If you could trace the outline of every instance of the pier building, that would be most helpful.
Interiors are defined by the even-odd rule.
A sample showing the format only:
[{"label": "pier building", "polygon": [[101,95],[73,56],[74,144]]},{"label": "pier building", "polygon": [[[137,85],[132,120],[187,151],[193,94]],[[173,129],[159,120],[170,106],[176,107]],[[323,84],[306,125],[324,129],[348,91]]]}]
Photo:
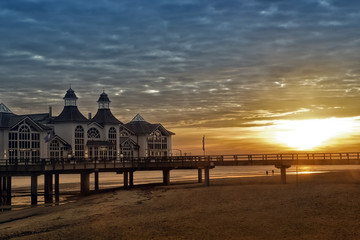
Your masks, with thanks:
[{"label": "pier building", "polygon": [[4,103],[0,103],[0,159],[8,159],[14,162],[38,162],[42,159],[64,159],[70,161],[83,159],[104,160],[116,160],[154,156],[158,157],[171,155],[172,139],[173,132],[169,131],[161,124],[153,124],[148,122],[138,113],[130,122],[125,124],[116,118],[112,113],[110,109],[110,100],[108,96],[105,92],[101,93],[98,102],[98,110],[93,118],[90,113],[87,118],[80,112],[77,106],[77,97],[73,89],[69,88],[64,97],[64,107],[61,113],[57,116],[53,116],[51,106],[47,113],[43,113],[19,115],[15,114]]}]

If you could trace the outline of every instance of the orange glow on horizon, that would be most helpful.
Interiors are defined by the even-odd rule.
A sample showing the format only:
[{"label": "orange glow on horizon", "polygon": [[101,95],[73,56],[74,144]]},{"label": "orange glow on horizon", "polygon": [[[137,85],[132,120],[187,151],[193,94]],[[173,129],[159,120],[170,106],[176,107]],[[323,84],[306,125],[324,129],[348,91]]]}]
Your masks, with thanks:
[{"label": "orange glow on horizon", "polygon": [[245,127],[199,128],[184,127],[171,129],[177,134],[173,138],[173,149],[181,149],[183,153],[190,155],[202,155],[202,136],[205,135],[205,154],[231,154],[272,153],[306,151],[339,152],[337,151],[357,151],[358,140],[357,138],[360,134],[360,117],[355,117],[351,118],[334,118],[320,119],[298,120],[273,120],[269,125],[269,121],[255,124],[249,127]]}]

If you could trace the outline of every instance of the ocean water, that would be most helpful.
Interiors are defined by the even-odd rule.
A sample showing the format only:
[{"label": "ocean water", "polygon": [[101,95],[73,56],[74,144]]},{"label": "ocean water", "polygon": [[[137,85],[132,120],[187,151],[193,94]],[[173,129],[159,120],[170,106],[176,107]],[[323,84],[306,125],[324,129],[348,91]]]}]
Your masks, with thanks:
[{"label": "ocean water", "polygon": [[[280,170],[270,165],[268,166],[218,166],[210,170],[210,179],[231,178],[266,176],[266,172],[270,175],[280,175]],[[12,177],[12,210],[20,209],[30,206],[30,192],[31,182],[30,177]],[[79,195],[80,189],[80,174],[61,174],[59,179],[60,183],[60,195],[58,200],[55,204],[63,204],[71,201],[75,201]],[[287,174],[309,174],[352,169],[360,169],[360,165],[329,166],[325,165],[323,166],[293,166],[287,170]],[[123,185],[123,175],[114,173],[99,173],[99,186],[100,190],[122,187]],[[170,171],[170,183],[196,183],[198,178],[198,170],[174,170]],[[162,183],[162,171],[138,171],[134,173],[134,185],[158,183]],[[38,177],[38,206],[44,206],[43,189],[44,177],[42,175]],[[90,174],[90,190],[94,190],[94,174]]]}]

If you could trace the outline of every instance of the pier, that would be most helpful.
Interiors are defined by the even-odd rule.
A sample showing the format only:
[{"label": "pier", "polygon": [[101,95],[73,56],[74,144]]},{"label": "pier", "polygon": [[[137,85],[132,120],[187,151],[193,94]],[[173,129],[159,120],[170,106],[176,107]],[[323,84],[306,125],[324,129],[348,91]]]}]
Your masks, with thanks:
[{"label": "pier", "polygon": [[102,160],[82,159],[43,159],[37,162],[31,162],[27,160],[11,161],[6,159],[0,161],[0,203],[4,206],[11,206],[11,185],[12,177],[19,176],[31,176],[31,204],[35,206],[38,202],[38,176],[44,176],[44,199],[45,203],[51,203],[55,195],[55,200],[59,198],[60,189],[59,180],[62,174],[80,174],[80,188],[81,194],[85,195],[89,193],[90,189],[90,175],[93,174],[94,178],[94,189],[99,191],[99,172],[113,172],[123,175],[123,184],[124,189],[128,189],[134,186],[134,171],[161,171],[163,176],[163,185],[170,185],[170,171],[181,169],[193,169],[198,171],[198,183],[202,183],[206,186],[210,186],[210,170],[217,166],[231,166],[272,165],[279,169],[281,173],[280,182],[286,184],[286,169],[294,165],[355,165],[360,164],[360,152],[349,152],[347,153],[297,153],[275,154],[251,154],[229,155],[182,156],[154,157],[113,160],[107,159]]}]

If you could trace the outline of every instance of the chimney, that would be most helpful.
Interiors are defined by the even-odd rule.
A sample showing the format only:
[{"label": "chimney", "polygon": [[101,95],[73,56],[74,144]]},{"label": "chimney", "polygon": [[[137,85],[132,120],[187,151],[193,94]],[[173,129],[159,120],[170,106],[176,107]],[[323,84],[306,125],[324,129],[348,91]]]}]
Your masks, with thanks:
[{"label": "chimney", "polygon": [[52,106],[49,106],[49,117],[51,120],[52,116]]},{"label": "chimney", "polygon": [[90,113],[88,113],[88,119],[91,120],[92,118],[92,114]]}]

